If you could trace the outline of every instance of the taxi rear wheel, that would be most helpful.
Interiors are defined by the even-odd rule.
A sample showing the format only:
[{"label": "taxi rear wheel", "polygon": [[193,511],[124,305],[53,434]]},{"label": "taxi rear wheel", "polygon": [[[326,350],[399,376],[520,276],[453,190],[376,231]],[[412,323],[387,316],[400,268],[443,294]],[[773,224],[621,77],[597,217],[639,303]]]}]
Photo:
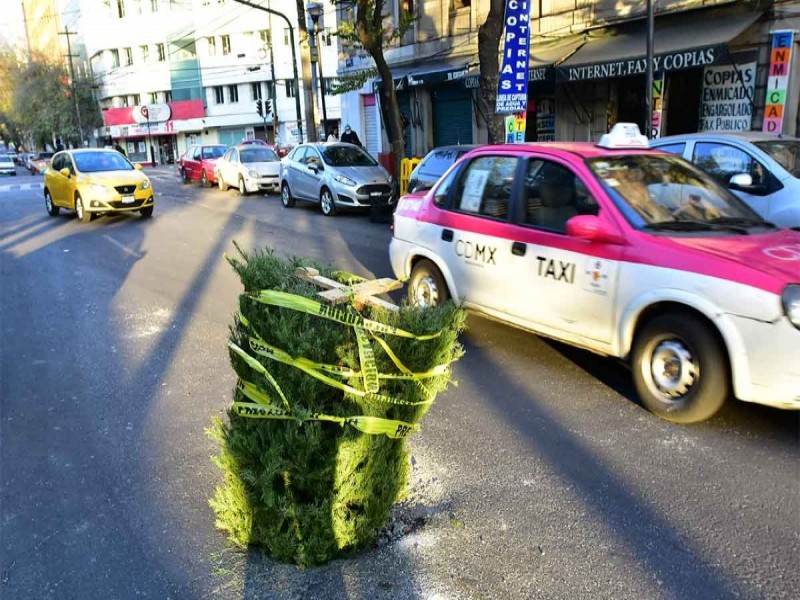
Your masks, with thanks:
[{"label": "taxi rear wheel", "polygon": [[50,216],[57,216],[60,212],[60,207],[59,207],[53,203],[51,195],[48,189],[44,191],[46,210]]},{"label": "taxi rear wheel", "polygon": [[645,325],[636,337],[632,354],[632,367],[634,383],[639,397],[646,408],[663,419],[678,423],[693,423],[708,419],[722,407],[730,392],[729,369],[725,351],[711,327],[701,319],[686,313],[673,313],[657,317]]},{"label": "taxi rear wheel", "polygon": [[430,260],[422,259],[413,266],[409,282],[409,298],[412,305],[423,307],[429,307],[438,306],[446,302],[450,297],[446,283],[439,269]]}]

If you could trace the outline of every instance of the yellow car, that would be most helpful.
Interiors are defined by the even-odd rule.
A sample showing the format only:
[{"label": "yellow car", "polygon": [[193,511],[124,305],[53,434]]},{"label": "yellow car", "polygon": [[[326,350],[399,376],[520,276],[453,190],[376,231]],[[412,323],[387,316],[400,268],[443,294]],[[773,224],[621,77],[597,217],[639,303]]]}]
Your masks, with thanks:
[{"label": "yellow car", "polygon": [[61,209],[74,210],[81,221],[88,224],[97,214],[138,211],[145,219],[152,216],[154,205],[153,186],[138,164],[132,165],[124,156],[115,150],[93,148],[62,151],[55,154],[44,175],[44,195],[47,212],[52,216],[58,215]]}]

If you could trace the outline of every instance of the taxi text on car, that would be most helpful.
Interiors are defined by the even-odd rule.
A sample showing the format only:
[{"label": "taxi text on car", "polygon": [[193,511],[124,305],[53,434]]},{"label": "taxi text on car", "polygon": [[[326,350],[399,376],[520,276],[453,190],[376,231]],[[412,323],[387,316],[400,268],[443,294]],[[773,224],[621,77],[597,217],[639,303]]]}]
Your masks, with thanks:
[{"label": "taxi text on car", "polygon": [[629,362],[637,392],[646,407],[666,420],[689,423],[712,417],[729,397],[781,408],[800,409],[800,232],[770,224],[708,175],[681,158],[650,150],[634,124],[619,124],[598,143],[560,143],[482,147],[467,154],[450,169],[429,192],[404,196],[397,206],[389,257],[397,277],[409,277],[410,299],[417,304],[437,304],[450,298],[468,307],[545,336]]}]

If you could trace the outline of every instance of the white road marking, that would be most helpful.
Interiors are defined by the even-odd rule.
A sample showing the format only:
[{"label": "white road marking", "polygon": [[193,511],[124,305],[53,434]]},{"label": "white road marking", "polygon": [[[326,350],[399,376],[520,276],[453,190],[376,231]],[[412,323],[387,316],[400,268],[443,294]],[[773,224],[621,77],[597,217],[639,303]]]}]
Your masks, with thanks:
[{"label": "white road marking", "polygon": [[126,253],[138,259],[143,257],[141,254],[129,248],[122,243],[107,234],[104,234],[103,237]]}]

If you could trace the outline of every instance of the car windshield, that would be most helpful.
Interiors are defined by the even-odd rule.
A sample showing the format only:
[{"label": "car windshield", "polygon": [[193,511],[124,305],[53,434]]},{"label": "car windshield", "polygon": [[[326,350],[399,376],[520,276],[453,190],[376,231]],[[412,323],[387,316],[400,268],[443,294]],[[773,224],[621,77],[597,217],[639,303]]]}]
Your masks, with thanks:
[{"label": "car windshield", "polygon": [[644,227],[677,223],[682,224],[707,225],[734,221],[762,223],[761,218],[746,205],[708,175],[680,158],[668,155],[637,154],[601,157],[587,161],[590,168],[602,183],[630,223],[637,227]]},{"label": "car windshield", "polygon": [[0,155],[0,162],[13,162],[11,157],[8,155]]},{"label": "car windshield", "polygon": [[202,147],[202,159],[209,159],[218,158],[224,154],[227,149],[225,146],[211,146],[207,147]]},{"label": "car windshield", "polygon": [[117,171],[125,171],[134,169],[131,163],[122,155],[115,151],[96,151],[92,152],[79,152],[72,155],[78,171],[86,173],[94,172]]},{"label": "car windshield", "polygon": [[243,163],[275,162],[280,160],[276,153],[272,150],[268,148],[255,146],[250,148],[242,149],[240,152],[242,164]]},{"label": "car windshield", "polygon": [[755,142],[756,146],[766,153],[788,171],[795,177],[800,178],[800,141],[796,140],[773,140],[771,141]]},{"label": "car windshield", "polygon": [[337,145],[324,147],[321,149],[324,161],[328,165],[341,167],[352,166],[376,166],[377,162],[368,154],[360,148],[347,144],[349,145]]}]

